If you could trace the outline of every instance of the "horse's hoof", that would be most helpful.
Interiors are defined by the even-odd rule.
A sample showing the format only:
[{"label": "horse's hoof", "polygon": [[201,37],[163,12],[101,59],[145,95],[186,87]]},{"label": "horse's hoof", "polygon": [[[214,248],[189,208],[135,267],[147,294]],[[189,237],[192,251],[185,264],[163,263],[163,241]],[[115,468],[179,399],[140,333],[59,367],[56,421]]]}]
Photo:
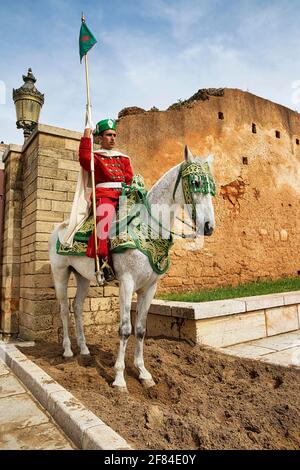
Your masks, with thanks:
[{"label": "horse's hoof", "polygon": [[140,381],[143,386],[143,387],[147,389],[155,386],[156,385],[153,379],[140,379]]},{"label": "horse's hoof", "polygon": [[63,354],[63,358],[65,362],[71,361],[73,358],[73,353],[69,354]]},{"label": "horse's hoof", "polygon": [[93,359],[91,355],[89,354],[80,354],[78,357],[78,361],[79,365],[84,366],[82,367],[87,367],[92,365],[93,363]]},{"label": "horse's hoof", "polygon": [[112,383],[112,387],[117,391],[123,394],[127,394],[129,393],[127,387],[125,386],[120,386],[113,384]]}]

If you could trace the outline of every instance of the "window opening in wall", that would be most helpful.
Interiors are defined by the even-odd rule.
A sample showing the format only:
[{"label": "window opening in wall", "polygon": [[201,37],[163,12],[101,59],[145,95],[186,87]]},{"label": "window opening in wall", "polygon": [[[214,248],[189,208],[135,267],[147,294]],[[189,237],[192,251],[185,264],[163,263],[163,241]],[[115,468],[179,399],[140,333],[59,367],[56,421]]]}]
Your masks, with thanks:
[{"label": "window opening in wall", "polygon": [[279,131],[275,131],[276,138],[279,138],[280,140],[280,132]]},{"label": "window opening in wall", "polygon": [[298,138],[296,140],[296,145],[299,145],[300,142]]},{"label": "window opening in wall", "polygon": [[248,165],[248,158],[247,157],[243,157],[243,159],[242,160],[244,165]]},{"label": "window opening in wall", "polygon": [[256,134],[257,133],[256,124],[254,123],[252,123],[252,133]]},{"label": "window opening in wall", "polygon": [[224,120],[224,116],[223,112],[219,112],[218,115],[218,117],[220,120]]},{"label": "window opening in wall", "polygon": [[297,273],[300,277],[300,270],[298,270]]}]

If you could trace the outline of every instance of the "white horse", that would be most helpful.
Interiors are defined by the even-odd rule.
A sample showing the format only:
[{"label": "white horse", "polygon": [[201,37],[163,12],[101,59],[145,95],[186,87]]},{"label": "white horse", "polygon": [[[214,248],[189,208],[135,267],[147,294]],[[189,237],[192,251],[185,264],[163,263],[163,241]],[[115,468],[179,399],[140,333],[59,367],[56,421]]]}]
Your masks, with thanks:
[{"label": "white horse", "polygon": [[[137,309],[135,325],[136,344],[135,348],[134,363],[139,372],[139,378],[144,386],[149,387],[155,384],[149,371],[145,368],[143,356],[143,344],[146,331],[147,314],[156,291],[157,284],[161,276],[153,271],[147,256],[137,249],[129,249],[122,253],[116,253],[112,255],[114,268],[119,285],[120,311],[120,326],[119,330],[120,342],[118,355],[115,365],[115,379],[112,385],[126,391],[126,384],[124,376],[125,362],[125,352],[128,339],[132,331],[130,312],[133,292],[137,292]],[[56,244],[58,236],[57,229],[50,235],[49,246],[50,260],[57,298],[60,304],[60,310],[63,327],[63,357],[68,358],[73,356],[68,330],[69,314],[67,290],[70,273],[74,271],[77,282],[77,290],[73,305],[76,325],[77,341],[80,350],[80,354],[85,356],[90,354],[86,344],[83,328],[82,315],[83,305],[88,292],[90,281],[95,281],[95,264],[93,259],[82,256],[62,256],[56,253]],[[180,183],[182,163],[171,169],[160,178],[148,193],[147,198],[150,206],[154,204],[160,204],[172,206],[174,202],[183,209],[185,203],[184,192]],[[205,193],[196,190],[193,195],[196,209],[193,218],[195,232],[193,236],[211,235],[215,226],[214,213],[211,192]],[[201,170],[206,162],[206,168],[210,168],[210,158],[205,159],[193,156],[187,147],[185,147],[185,162],[189,164],[195,163]],[[174,216],[170,226],[171,230],[174,223]]]}]

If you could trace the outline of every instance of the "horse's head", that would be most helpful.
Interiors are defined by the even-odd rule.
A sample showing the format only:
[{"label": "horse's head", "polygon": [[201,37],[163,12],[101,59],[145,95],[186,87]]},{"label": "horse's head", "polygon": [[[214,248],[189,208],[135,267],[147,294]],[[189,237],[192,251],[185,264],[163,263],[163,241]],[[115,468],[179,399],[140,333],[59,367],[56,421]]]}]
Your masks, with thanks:
[{"label": "horse's head", "polygon": [[215,225],[214,210],[211,197],[216,195],[216,187],[214,179],[211,172],[211,168],[213,157],[211,156],[205,159],[201,157],[194,157],[189,149],[185,145],[184,156],[185,160],[180,169],[184,199],[191,217],[195,226],[196,235],[203,235],[208,236],[212,235]]}]

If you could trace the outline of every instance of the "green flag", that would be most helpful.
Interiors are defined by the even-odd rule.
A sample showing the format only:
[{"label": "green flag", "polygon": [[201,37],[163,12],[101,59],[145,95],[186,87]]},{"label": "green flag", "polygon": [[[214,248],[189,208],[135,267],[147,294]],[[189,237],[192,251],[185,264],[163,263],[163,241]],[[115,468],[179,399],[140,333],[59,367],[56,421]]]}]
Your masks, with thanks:
[{"label": "green flag", "polygon": [[87,54],[87,53],[93,46],[97,41],[91,32],[86,25],[84,21],[83,21],[81,26],[79,38],[79,43],[80,63],[82,60],[83,56]]}]

